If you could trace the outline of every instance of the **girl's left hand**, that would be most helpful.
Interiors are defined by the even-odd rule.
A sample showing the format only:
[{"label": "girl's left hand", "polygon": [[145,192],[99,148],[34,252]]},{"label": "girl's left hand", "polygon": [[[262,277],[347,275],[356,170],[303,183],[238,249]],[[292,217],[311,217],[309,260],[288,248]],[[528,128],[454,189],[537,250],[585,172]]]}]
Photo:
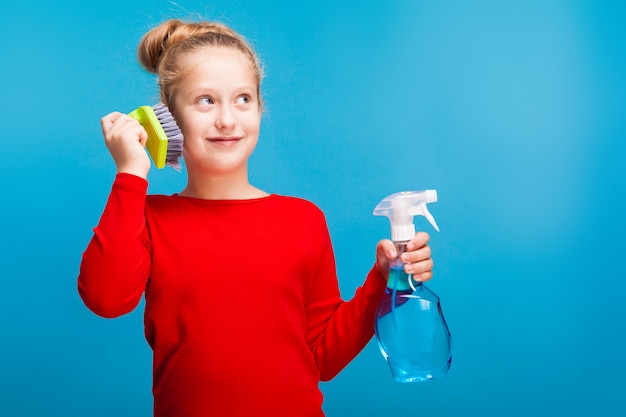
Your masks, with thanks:
[{"label": "girl's left hand", "polygon": [[[431,257],[431,250],[428,244],[430,237],[426,232],[418,232],[411,241],[407,242],[407,251],[402,256],[402,260],[405,264],[404,269],[407,274],[412,274],[415,281],[425,282],[432,278],[432,270],[434,263]],[[379,271],[386,279],[388,275],[390,262],[398,257],[394,244],[390,239],[385,239],[378,242],[376,253],[376,266]]]}]

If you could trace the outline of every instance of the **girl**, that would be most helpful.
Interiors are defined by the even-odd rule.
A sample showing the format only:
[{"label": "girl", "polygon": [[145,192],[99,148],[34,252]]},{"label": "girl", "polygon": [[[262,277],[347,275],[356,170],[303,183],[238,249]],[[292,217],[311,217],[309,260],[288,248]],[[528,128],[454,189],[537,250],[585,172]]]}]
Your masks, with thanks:
[{"label": "girl", "polygon": [[[101,119],[104,139],[118,170],[107,204],[82,259],[77,288],[85,304],[99,316],[114,317],[133,311],[145,293],[145,336],[153,351],[154,416],[324,416],[319,382],[331,379],[359,353],[373,335],[375,310],[385,288],[389,262],[397,256],[390,240],[378,242],[375,264],[350,302],[340,298],[331,241],[323,213],[309,201],[268,193],[253,186],[248,179],[248,160],[257,143],[262,110],[260,87],[262,72],[255,53],[239,34],[218,23],[169,20],[149,31],[139,43],[139,60],[147,70],[157,74],[163,103],[168,106],[185,136],[183,154],[188,174],[187,185],[178,195],[146,195],[150,161],[144,147],[148,134],[136,120],[116,111]],[[407,270],[416,280],[427,281],[433,274],[427,233],[418,233],[409,245],[409,252],[403,255]]]}]

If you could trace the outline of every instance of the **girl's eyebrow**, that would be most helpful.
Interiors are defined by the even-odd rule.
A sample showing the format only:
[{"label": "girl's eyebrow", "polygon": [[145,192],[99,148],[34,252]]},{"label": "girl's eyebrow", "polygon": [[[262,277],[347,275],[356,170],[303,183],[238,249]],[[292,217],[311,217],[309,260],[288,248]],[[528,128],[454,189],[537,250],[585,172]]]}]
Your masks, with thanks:
[{"label": "girl's eyebrow", "polygon": [[[218,89],[213,87],[207,86],[200,86],[190,90],[190,94],[196,94],[206,92],[210,92],[215,93]],[[252,91],[256,91],[256,87],[255,86],[246,84],[247,85],[242,85],[234,88],[230,91],[234,91],[236,92],[248,90]]]}]

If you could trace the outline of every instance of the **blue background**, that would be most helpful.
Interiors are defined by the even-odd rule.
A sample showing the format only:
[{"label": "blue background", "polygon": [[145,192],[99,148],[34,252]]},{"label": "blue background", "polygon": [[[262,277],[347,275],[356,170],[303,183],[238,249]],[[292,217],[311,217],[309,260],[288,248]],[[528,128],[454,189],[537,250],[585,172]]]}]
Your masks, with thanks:
[{"label": "blue background", "polygon": [[[102,140],[98,119],[112,110],[129,111],[158,97],[154,78],[140,70],[134,54],[142,33],[166,18],[201,16],[226,22],[252,40],[265,65],[264,97],[267,104],[259,146],[251,161],[251,182],[270,192],[296,195],[312,200],[326,212],[335,247],[342,294],[349,299],[372,265],[375,243],[389,234],[387,220],[370,215],[374,206],[386,195],[402,190],[436,188],[440,201],[431,207],[442,233],[433,232],[423,219],[416,219],[418,227],[431,232],[436,275],[429,285],[440,297],[454,339],[454,361],[449,375],[442,380],[408,385],[395,383],[374,341],[333,382],[321,384],[328,416],[362,415],[453,416],[623,416],[626,361],[624,236],[626,99],[626,11],[621,2],[579,1],[277,1],[164,1],[42,2],[27,0],[4,5],[0,18],[0,106],[3,176],[0,216],[2,268],[0,272],[0,416],[149,416],[151,412],[151,353],[143,337],[142,308],[114,321],[96,317],[82,305],[75,287],[81,255],[103,208],[115,171]],[[185,176],[169,169],[150,173],[150,192],[173,193],[183,188]]]}]

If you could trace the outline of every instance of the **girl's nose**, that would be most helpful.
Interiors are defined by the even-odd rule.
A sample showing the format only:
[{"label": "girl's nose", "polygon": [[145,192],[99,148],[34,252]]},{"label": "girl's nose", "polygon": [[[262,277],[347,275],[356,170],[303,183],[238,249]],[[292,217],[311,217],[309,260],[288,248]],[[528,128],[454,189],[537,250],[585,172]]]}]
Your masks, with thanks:
[{"label": "girl's nose", "polygon": [[231,109],[226,106],[221,106],[218,112],[217,111],[217,116],[215,122],[217,128],[221,129],[225,129],[230,128],[234,126],[235,122]]}]

